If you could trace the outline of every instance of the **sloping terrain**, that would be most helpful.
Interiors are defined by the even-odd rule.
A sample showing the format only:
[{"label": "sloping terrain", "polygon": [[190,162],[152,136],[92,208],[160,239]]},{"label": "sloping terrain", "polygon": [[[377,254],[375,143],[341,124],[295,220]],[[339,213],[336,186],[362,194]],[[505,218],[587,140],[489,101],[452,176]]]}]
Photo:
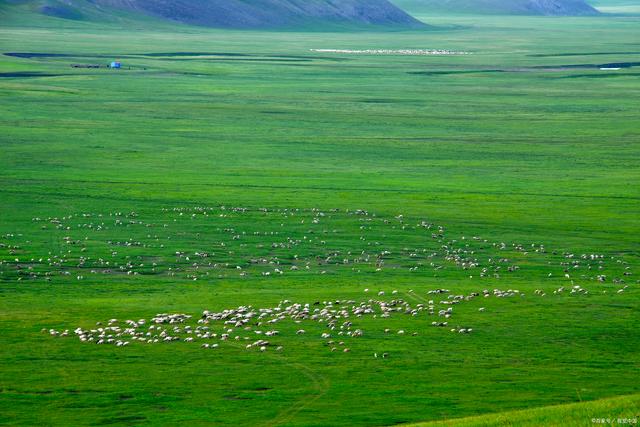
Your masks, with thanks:
[{"label": "sloping terrain", "polygon": [[629,424],[634,425],[640,412],[640,395],[636,394],[593,401],[551,406],[517,411],[510,411],[502,413],[456,419],[446,421],[415,424],[411,427],[439,427],[456,426],[463,427],[498,426],[513,426],[534,427],[543,425],[548,426],[584,426],[590,423],[597,424]]},{"label": "sloping terrain", "polygon": [[594,15],[599,12],[583,0],[394,0],[395,4],[409,10],[419,10],[423,12],[437,12],[495,14],[524,15],[570,16]]},{"label": "sloping terrain", "polygon": [[387,0],[255,0],[250,2],[243,0],[9,0],[2,0],[0,4],[20,7],[23,9],[58,18],[81,20],[109,19],[122,13],[146,16],[193,25],[227,28],[271,28],[329,24],[349,24],[383,26],[420,27],[421,23]]}]

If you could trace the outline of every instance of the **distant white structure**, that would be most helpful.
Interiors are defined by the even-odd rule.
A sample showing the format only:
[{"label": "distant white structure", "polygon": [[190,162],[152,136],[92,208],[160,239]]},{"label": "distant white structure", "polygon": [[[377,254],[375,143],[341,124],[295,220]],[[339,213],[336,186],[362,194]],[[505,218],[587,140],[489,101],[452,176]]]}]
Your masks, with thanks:
[{"label": "distant white structure", "polygon": [[413,56],[436,55],[466,55],[471,54],[470,52],[458,51],[454,51],[439,49],[434,50],[430,49],[401,49],[397,50],[383,49],[350,50],[351,49],[310,49],[310,51],[320,53],[329,53],[352,54],[384,55],[406,55]]}]

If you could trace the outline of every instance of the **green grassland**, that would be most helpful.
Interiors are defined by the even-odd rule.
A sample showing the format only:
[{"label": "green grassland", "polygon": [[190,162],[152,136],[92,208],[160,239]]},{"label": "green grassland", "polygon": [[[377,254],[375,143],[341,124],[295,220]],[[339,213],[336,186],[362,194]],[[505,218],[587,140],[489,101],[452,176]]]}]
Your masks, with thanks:
[{"label": "green grassland", "polygon": [[[632,15],[574,18],[429,17],[430,29],[417,32],[273,32],[223,31],[128,20],[126,25],[67,21],[18,14],[5,5],[0,11],[0,423],[8,425],[387,425],[480,416],[500,417],[461,420],[461,425],[555,425],[560,415],[576,425],[591,425],[591,418],[638,417],[636,397],[557,408],[544,408],[638,393],[640,294],[638,286],[640,211],[640,45],[640,18]],[[350,317],[361,338],[339,335],[320,322],[283,320],[268,350],[245,349],[245,339],[255,332],[233,327],[232,338],[214,350],[201,348],[202,340],[149,344],[134,341],[125,347],[80,342],[76,337],[54,337],[47,331],[96,328],[110,319],[149,319],[159,313],[187,313],[197,320],[204,310],[217,311],[241,306],[274,307],[284,300],[324,308],[328,301],[392,301],[416,309],[434,299],[435,313]],[[315,52],[310,49],[448,49],[472,54],[437,56],[364,55]],[[466,335],[431,325],[445,308],[453,306],[450,327],[474,329]],[[71,64],[103,64],[121,59],[123,70],[71,68]],[[445,306],[449,294],[467,296],[487,290],[491,294]],[[623,64],[619,71],[600,71],[603,64]],[[331,331],[337,352],[320,335]],[[493,289],[519,291],[500,299]]]}]

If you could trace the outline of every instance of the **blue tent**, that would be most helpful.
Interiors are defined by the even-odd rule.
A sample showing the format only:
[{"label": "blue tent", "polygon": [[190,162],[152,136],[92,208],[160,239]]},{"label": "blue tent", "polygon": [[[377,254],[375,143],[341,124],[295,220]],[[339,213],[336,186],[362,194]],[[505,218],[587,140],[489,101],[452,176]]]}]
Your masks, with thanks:
[{"label": "blue tent", "polygon": [[113,61],[115,62],[111,62],[110,67],[111,68],[117,68],[117,69],[121,68],[121,62],[117,61]]}]

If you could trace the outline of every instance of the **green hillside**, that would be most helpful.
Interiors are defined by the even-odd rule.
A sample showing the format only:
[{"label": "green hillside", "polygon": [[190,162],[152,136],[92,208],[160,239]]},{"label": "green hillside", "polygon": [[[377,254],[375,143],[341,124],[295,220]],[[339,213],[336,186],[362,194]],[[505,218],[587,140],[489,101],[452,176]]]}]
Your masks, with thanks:
[{"label": "green hillside", "polygon": [[447,426],[466,427],[497,426],[520,426],[525,427],[550,426],[561,426],[574,427],[597,424],[616,425],[636,424],[640,414],[640,395],[630,395],[588,402],[584,402],[518,411],[514,411],[468,418],[454,419],[447,421],[412,424],[416,427],[443,427]]},{"label": "green hillside", "polygon": [[301,28],[321,25],[331,27],[348,26],[407,28],[421,28],[422,24],[386,0],[342,0],[338,2],[330,0],[256,0],[249,2],[241,0],[174,0],[170,2],[159,0],[0,0],[0,6],[10,10],[17,14],[36,14],[74,21],[85,21],[116,22],[125,17],[146,20],[150,18],[176,23],[221,28]]},{"label": "green hillside", "polygon": [[393,0],[395,4],[410,11],[419,11],[423,13],[434,13],[475,14],[514,15],[568,16],[584,16],[595,15],[599,12],[584,0]]}]

